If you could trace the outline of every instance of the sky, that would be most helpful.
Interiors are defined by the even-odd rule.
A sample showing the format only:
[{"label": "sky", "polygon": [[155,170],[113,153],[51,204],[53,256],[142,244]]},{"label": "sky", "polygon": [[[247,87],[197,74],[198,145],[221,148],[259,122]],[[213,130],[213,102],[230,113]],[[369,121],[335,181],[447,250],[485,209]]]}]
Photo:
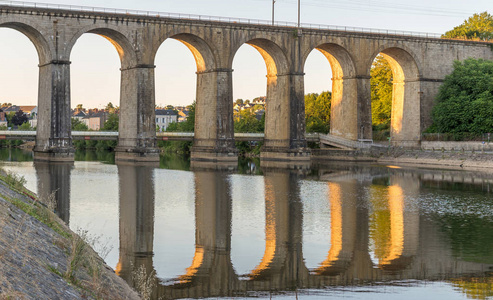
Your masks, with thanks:
[{"label": "sky", "polygon": [[[442,33],[453,28],[475,13],[486,11],[493,14],[493,0],[434,0],[416,0],[412,1],[392,0],[301,0],[301,23],[345,26],[436,33]],[[85,107],[104,107],[109,102],[119,106],[120,80],[120,62],[116,51],[110,42],[99,36],[92,34],[85,34],[77,42],[71,54],[71,107],[81,104]],[[141,0],[137,1],[125,0],[49,0],[49,3],[66,5],[113,8],[253,19],[272,20],[272,0]],[[38,85],[38,60],[36,50],[30,41],[22,34],[12,29],[0,28],[0,103],[8,102],[19,105],[36,105]],[[156,61],[156,105],[189,105],[195,100],[196,76],[196,66],[191,52],[182,44],[175,40],[169,39],[163,43],[157,54]],[[259,53],[249,45],[243,45],[236,54],[233,64],[233,99],[250,99],[265,95],[266,85],[266,67]],[[317,51],[313,51],[308,58],[305,68],[305,93],[318,93],[331,89],[331,72],[329,62]],[[275,0],[275,21],[297,22],[297,0]]]}]

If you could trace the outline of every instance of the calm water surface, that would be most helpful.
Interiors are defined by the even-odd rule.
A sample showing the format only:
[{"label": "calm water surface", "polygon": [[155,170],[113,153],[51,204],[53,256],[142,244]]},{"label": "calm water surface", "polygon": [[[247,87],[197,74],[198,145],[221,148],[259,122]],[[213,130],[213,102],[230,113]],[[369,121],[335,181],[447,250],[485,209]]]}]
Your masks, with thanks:
[{"label": "calm water surface", "polygon": [[142,265],[159,283],[154,292],[155,299],[236,297],[250,297],[284,299],[490,299],[493,295],[493,175],[474,172],[400,168],[391,166],[340,164],[313,166],[309,169],[261,168],[258,162],[240,162],[237,172],[202,170],[189,171],[190,164],[186,159],[163,157],[160,167],[114,164],[112,153],[77,152],[75,164],[32,163],[32,154],[20,151],[1,150],[2,167],[26,177],[28,188],[45,197],[55,190],[58,215],[74,229],[88,230],[91,235],[100,236],[96,251],[107,254],[105,260],[119,275],[132,284],[132,268]]}]

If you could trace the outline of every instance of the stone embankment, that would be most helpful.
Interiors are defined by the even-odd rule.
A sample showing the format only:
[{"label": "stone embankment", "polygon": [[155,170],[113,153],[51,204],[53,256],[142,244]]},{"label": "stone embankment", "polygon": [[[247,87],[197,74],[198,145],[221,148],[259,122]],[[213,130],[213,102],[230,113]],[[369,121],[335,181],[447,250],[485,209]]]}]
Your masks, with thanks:
[{"label": "stone embankment", "polygon": [[3,173],[0,176],[0,299],[139,299],[138,294],[129,287],[124,280],[117,276],[111,268],[98,256],[87,242],[91,240],[84,231],[77,234],[71,231],[52,211],[53,203],[49,203],[49,199],[37,199],[35,195],[23,187],[23,180],[15,175]]},{"label": "stone embankment", "polygon": [[368,150],[347,150],[325,149],[316,149],[312,150],[312,157],[314,161],[322,162],[325,161],[351,161],[372,162],[384,164],[397,164],[406,165],[437,166],[449,168],[464,169],[477,169],[486,170],[490,167],[493,171],[493,153],[486,151],[467,151],[459,150],[447,151],[443,149],[427,150],[406,150],[396,147],[391,147],[387,148],[375,148]]}]

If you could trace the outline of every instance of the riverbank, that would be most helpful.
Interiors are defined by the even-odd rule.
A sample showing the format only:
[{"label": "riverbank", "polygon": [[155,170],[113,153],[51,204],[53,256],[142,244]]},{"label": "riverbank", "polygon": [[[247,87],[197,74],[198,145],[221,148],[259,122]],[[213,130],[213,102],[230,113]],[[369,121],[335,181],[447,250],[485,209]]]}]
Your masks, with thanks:
[{"label": "riverbank", "polygon": [[0,299],[140,299],[137,293],[130,288],[123,279],[117,276],[111,268],[105,264],[88,243],[96,244],[97,238],[89,237],[85,231],[75,233],[49,209],[55,205],[50,199],[38,199],[34,194],[23,187],[23,178],[9,173],[1,172],[0,177]]},{"label": "riverbank", "polygon": [[312,149],[312,160],[317,162],[332,161],[373,162],[383,164],[410,165],[417,166],[426,166],[430,167],[439,166],[443,168],[464,169],[479,169],[486,172],[490,167],[493,172],[493,153],[480,151],[460,151],[430,150],[411,150],[394,147],[385,148],[366,150],[348,150],[326,149]]}]

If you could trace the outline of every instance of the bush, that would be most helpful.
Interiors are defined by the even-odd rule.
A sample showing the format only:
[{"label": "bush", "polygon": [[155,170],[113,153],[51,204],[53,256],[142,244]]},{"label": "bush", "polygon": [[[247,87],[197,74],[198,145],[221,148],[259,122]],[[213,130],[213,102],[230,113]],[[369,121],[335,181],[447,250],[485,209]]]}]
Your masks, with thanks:
[{"label": "bush", "polygon": [[440,89],[436,99],[436,104],[432,112],[433,125],[427,130],[442,133],[472,133],[479,134],[493,131],[493,62],[480,59],[468,59],[462,62],[456,61],[454,64],[454,71],[450,75],[446,77],[444,82]]}]

